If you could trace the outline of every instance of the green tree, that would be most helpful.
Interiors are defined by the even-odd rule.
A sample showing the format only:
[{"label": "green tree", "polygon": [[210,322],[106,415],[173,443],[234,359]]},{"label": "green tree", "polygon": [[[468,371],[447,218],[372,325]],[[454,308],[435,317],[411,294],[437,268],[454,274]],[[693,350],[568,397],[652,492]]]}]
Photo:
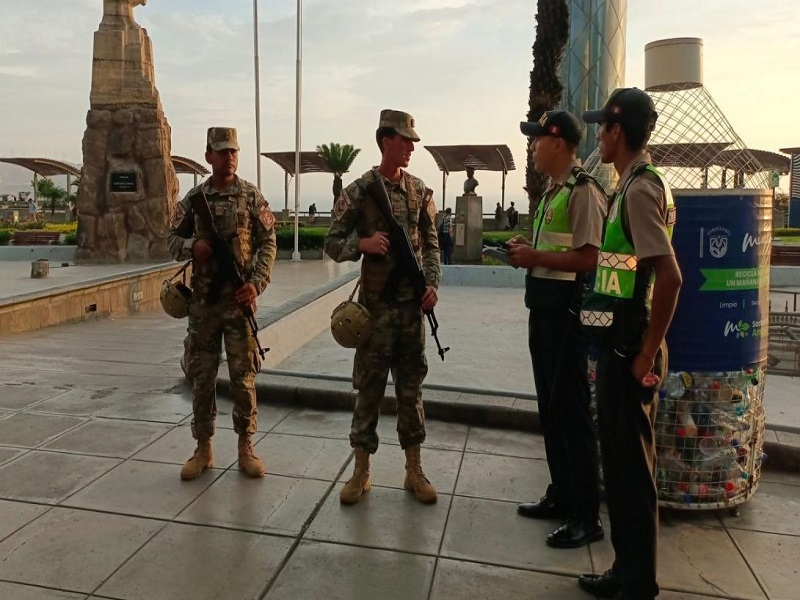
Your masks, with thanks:
[{"label": "green tree", "polygon": [[348,172],[350,167],[361,150],[350,144],[345,144],[332,143],[317,146],[317,151],[324,160],[328,169],[334,174],[334,180],[332,188],[334,203],[341,192],[343,186],[342,181],[342,175]]},{"label": "green tree", "polygon": [[[538,121],[545,112],[556,107],[562,99],[563,86],[559,78],[559,68],[564,56],[569,38],[569,10],[565,0],[537,0],[536,35],[532,50],[534,63],[530,76],[528,121]],[[536,207],[545,190],[547,183],[547,176],[536,172],[531,161],[529,139],[527,148],[526,187],[529,203],[529,214],[533,215]]]},{"label": "green tree", "polygon": [[37,180],[35,185],[37,197],[42,198],[49,201],[49,205],[51,214],[51,219],[54,214],[57,207],[63,207],[69,194],[65,189],[58,186],[50,179],[46,177],[42,177]]}]

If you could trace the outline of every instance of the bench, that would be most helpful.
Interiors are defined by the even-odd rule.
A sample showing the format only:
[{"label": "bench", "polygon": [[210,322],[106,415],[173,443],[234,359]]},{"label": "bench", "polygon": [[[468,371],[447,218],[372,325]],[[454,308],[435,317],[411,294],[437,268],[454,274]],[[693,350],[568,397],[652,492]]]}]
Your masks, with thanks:
[{"label": "bench", "polygon": [[794,374],[800,372],[800,313],[792,312],[769,312],[769,337],[768,364],[774,368],[781,362],[781,354],[784,361],[784,366],[774,370],[783,371],[788,371]]},{"label": "bench", "polygon": [[59,244],[61,234],[56,231],[36,231],[24,230],[22,231],[15,231],[13,235],[12,241],[15,246],[26,245],[55,245]]},{"label": "bench", "polygon": [[800,246],[794,245],[773,245],[771,252],[771,265],[788,266],[800,266]]}]

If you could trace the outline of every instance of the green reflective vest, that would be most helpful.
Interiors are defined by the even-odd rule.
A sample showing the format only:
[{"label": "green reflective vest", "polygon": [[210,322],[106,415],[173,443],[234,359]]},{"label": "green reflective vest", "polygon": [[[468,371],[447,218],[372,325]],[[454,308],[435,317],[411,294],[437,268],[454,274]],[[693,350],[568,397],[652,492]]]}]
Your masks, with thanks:
[{"label": "green reflective vest", "polygon": [[644,274],[637,270],[638,263],[635,250],[625,220],[625,198],[629,187],[635,178],[648,171],[658,177],[665,191],[668,215],[667,222],[668,233],[671,239],[674,220],[674,203],[669,185],[661,172],[650,164],[643,164],[637,167],[614,198],[608,215],[603,242],[599,255],[594,288],[584,302],[581,312],[581,320],[583,324],[592,327],[610,327],[614,319],[614,307],[621,302],[630,301],[631,308],[636,311],[649,313],[649,303],[652,285],[652,273]]}]

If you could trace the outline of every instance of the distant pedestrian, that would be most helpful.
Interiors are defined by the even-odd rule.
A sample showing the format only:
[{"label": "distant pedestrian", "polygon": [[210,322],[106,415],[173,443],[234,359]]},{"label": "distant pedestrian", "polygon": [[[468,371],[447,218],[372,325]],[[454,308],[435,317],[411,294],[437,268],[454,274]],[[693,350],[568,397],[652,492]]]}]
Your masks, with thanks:
[{"label": "distant pedestrian", "polygon": [[445,211],[443,218],[438,230],[439,242],[442,260],[442,264],[448,265],[452,264],[453,238],[453,222],[452,209],[448,207]]},{"label": "distant pedestrian", "polygon": [[309,217],[309,223],[312,224],[315,222],[317,211],[315,203],[312,203],[309,207],[308,213]]},{"label": "distant pedestrian", "polygon": [[35,199],[31,198],[28,204],[28,221],[33,222],[37,221],[37,211],[38,213],[37,205]]},{"label": "distant pedestrian", "polygon": [[503,214],[503,210],[500,203],[497,201],[495,212],[495,223],[494,230],[497,231],[501,230],[502,218]]}]

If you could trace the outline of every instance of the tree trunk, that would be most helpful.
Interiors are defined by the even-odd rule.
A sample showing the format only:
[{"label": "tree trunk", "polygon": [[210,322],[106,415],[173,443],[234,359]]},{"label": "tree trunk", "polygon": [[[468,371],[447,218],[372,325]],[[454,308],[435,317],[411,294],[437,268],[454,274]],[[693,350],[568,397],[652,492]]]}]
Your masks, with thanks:
[{"label": "tree trunk", "polygon": [[334,174],[334,179],[332,188],[334,200],[334,202],[337,200],[343,188],[342,177],[338,174]]},{"label": "tree trunk", "polygon": [[[569,37],[569,11],[565,0],[537,0],[536,37],[533,46],[534,64],[530,79],[529,110],[527,116],[527,121],[538,121],[545,112],[554,108],[561,102],[563,86],[559,78],[559,67],[565,53]],[[530,139],[527,146],[526,183],[529,205],[529,215],[533,216],[537,205],[545,190],[548,182],[548,176],[535,172],[530,155]]]}]

